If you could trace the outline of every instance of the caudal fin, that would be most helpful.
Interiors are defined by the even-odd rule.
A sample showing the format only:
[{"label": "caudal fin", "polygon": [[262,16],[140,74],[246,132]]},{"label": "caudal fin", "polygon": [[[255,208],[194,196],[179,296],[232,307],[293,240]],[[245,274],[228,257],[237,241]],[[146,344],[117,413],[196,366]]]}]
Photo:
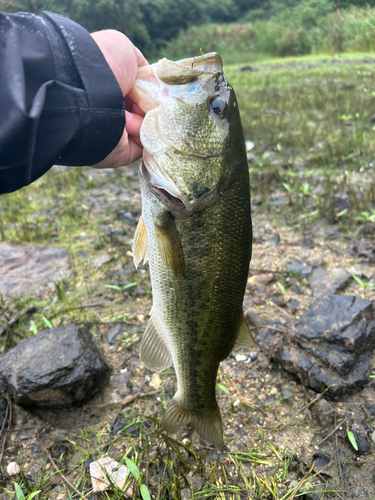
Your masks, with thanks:
[{"label": "caudal fin", "polygon": [[167,432],[174,432],[182,426],[192,422],[195,429],[200,436],[207,442],[213,443],[220,452],[222,450],[223,442],[223,437],[222,422],[219,407],[215,411],[207,415],[199,415],[184,409],[176,400],[175,396],[169,403],[161,423],[163,429]]}]

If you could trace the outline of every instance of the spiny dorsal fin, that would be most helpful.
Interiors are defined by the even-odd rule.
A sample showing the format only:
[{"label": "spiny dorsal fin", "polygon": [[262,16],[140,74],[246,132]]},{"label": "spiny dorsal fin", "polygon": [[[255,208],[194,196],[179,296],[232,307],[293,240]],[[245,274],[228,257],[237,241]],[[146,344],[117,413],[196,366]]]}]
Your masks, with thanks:
[{"label": "spiny dorsal fin", "polygon": [[244,348],[248,349],[258,345],[255,341],[251,332],[246,322],[244,315],[242,313],[242,317],[240,326],[236,341],[233,350],[239,349],[240,348]]},{"label": "spiny dorsal fin", "polygon": [[184,255],[180,239],[173,219],[170,213],[168,211],[163,217],[154,223],[155,231],[155,238],[163,261],[173,272],[176,278],[183,278],[185,275],[185,262]]},{"label": "spiny dorsal fin", "polygon": [[140,357],[142,362],[151,370],[158,372],[160,372],[169,367],[173,364],[172,358],[170,352],[163,339],[161,334],[158,330],[157,326],[154,321],[153,316],[151,316],[149,320],[142,338],[140,350]]},{"label": "spiny dorsal fin", "polygon": [[134,237],[132,248],[134,264],[136,268],[137,268],[142,259],[144,264],[148,261],[148,243],[147,234],[142,214],[138,222]]}]

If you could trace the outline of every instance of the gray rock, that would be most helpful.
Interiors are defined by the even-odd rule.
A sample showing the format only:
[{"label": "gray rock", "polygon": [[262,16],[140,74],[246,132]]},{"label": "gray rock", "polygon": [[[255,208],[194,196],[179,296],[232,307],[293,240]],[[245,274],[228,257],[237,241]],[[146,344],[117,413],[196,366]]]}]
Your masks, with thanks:
[{"label": "gray rock", "polygon": [[296,244],[304,248],[314,248],[315,244],[314,240],[311,238],[305,237],[298,241],[297,242]]},{"label": "gray rock", "polygon": [[312,408],[312,414],[315,419],[317,419],[321,426],[325,429],[330,429],[332,425],[334,418],[334,409],[333,405],[324,399],[320,399]]},{"label": "gray rock", "polygon": [[193,499],[193,495],[190,488],[185,488],[180,491],[181,500],[191,500]]},{"label": "gray rock", "polygon": [[315,462],[315,469],[320,469],[323,467],[327,466],[330,462],[330,460],[331,460],[329,456],[323,453],[319,452],[315,453],[314,453],[312,457],[312,461]]},{"label": "gray rock", "polygon": [[258,334],[257,341],[284,369],[295,375],[306,385],[318,393],[322,392],[329,388],[325,394],[328,399],[337,400],[360,389],[370,381],[371,368],[370,356],[375,346],[375,320],[374,307],[372,303],[353,296],[331,295],[319,299],[311,307],[291,328],[284,337],[271,328],[267,328]]},{"label": "gray rock", "polygon": [[294,393],[292,389],[288,388],[282,388],[281,391],[282,397],[284,402],[288,404],[288,405],[292,405],[294,398]]},{"label": "gray rock", "polygon": [[124,332],[124,327],[123,325],[119,323],[120,324],[116,324],[108,331],[107,336],[107,340],[110,345],[114,344],[119,336]]},{"label": "gray rock", "polygon": [[353,279],[351,275],[342,268],[326,269],[323,267],[319,267],[313,271],[310,282],[310,286],[313,292],[313,296],[318,296],[328,294],[335,294],[345,289]]},{"label": "gray rock", "polygon": [[280,243],[280,235],[278,233],[274,233],[268,240],[267,238],[267,243],[274,245],[276,245]]},{"label": "gray rock", "polygon": [[331,203],[330,207],[333,212],[335,215],[341,212],[346,209],[346,210],[350,210],[351,206],[346,199],[343,198],[335,195],[331,201]]},{"label": "gray rock", "polygon": [[68,325],[63,327],[44,330],[33,337],[22,342],[2,356],[0,360],[0,391],[9,393],[12,399],[20,405],[48,408],[55,408],[81,404],[94,395],[110,376],[110,369],[101,353],[96,347],[88,330],[74,325]]},{"label": "gray rock", "polygon": [[350,440],[349,442],[353,450],[359,455],[363,455],[369,453],[371,449],[371,446],[365,435],[362,433],[352,430],[352,432],[358,448],[358,450],[355,450]]},{"label": "gray rock", "polygon": [[54,286],[56,281],[60,281],[67,276],[69,268],[69,259],[66,250],[61,248],[43,247],[25,247],[13,245],[3,242],[0,245],[0,291],[4,297],[15,295],[22,295],[32,293],[37,293],[45,288]]},{"label": "gray rock", "polygon": [[287,265],[286,269],[288,273],[303,277],[305,277],[312,273],[312,268],[313,267],[304,265],[300,262],[296,261]]}]

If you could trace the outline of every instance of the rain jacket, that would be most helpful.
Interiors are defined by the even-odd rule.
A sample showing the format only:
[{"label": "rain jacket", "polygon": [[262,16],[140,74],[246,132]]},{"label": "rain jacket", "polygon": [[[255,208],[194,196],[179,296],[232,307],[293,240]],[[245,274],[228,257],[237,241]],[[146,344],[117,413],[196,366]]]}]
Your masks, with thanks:
[{"label": "rain jacket", "polygon": [[10,192],[29,184],[41,176],[54,164],[76,166],[91,165],[100,161],[109,154],[121,138],[125,123],[125,114],[121,90],[99,47],[84,28],[74,22],[59,15],[45,12],[42,17],[24,13],[10,14],[0,13],[0,194]]}]

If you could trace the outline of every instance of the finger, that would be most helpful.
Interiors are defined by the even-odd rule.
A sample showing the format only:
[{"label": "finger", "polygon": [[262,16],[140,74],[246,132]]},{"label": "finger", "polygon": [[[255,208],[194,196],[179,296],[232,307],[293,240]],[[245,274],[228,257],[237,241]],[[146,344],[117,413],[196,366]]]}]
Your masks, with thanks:
[{"label": "finger", "polygon": [[148,61],[146,59],[142,53],[138,48],[134,46],[136,52],[138,67],[145,66],[145,65],[149,65]]},{"label": "finger", "polygon": [[133,140],[139,147],[143,148],[143,146],[139,137],[135,136],[129,136],[129,140]]},{"label": "finger", "polygon": [[139,115],[144,117],[145,116],[145,112],[136,104],[134,102],[129,96],[126,96],[124,100],[125,102],[125,110]]},{"label": "finger", "polygon": [[129,110],[133,113],[141,116],[144,117],[146,113],[139,107],[139,105],[134,103],[131,109]]},{"label": "finger", "polygon": [[126,115],[126,123],[125,127],[127,132],[130,136],[138,136],[138,138],[140,134],[140,130],[143,120],[143,119],[140,115],[132,113],[125,111]]},{"label": "finger", "polygon": [[135,142],[132,138],[129,138],[129,141],[127,150],[123,160],[122,165],[128,165],[140,159],[141,158],[143,149],[137,144]]}]

